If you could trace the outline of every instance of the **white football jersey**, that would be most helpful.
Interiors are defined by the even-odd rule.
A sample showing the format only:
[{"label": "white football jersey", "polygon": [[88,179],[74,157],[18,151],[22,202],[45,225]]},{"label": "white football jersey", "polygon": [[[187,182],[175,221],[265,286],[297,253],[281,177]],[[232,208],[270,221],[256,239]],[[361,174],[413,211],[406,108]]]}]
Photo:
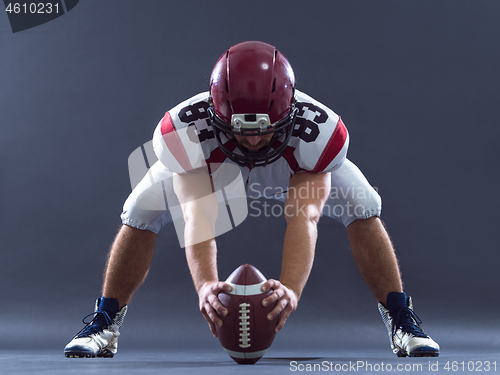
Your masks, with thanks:
[{"label": "white football jersey", "polygon": [[[248,196],[262,196],[273,197],[287,190],[291,176],[298,172],[308,172],[313,173],[330,172],[340,167],[346,158],[349,140],[348,132],[340,117],[329,108],[296,89],[296,106],[299,110],[291,138],[282,157],[267,166],[253,168],[238,166],[245,182]],[[213,130],[208,118],[209,92],[203,92],[181,103],[166,113],[154,131],[153,146],[157,157],[170,171],[177,173],[186,173],[206,166],[212,174],[227,165],[233,168],[236,164],[227,157],[218,146]],[[234,152],[240,154],[239,150],[221,134],[223,143]]]}]

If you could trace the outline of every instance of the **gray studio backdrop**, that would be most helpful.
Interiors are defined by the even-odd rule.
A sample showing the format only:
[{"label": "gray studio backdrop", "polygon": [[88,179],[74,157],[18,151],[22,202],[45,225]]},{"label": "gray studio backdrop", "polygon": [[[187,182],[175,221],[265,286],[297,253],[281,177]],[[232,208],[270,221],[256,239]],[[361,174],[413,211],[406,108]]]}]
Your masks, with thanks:
[{"label": "gray studio backdrop", "polygon": [[[246,40],[260,40],[276,45],[294,65],[298,87],[342,115],[352,137],[348,157],[358,165],[383,197],[383,218],[397,248],[407,292],[412,295],[426,330],[449,348],[461,344],[459,331],[498,330],[499,287],[498,174],[500,131],[498,126],[500,1],[423,0],[297,1],[184,1],[82,0],[69,14],[35,28],[12,34],[6,14],[0,15],[0,322],[0,348],[42,344],[59,351],[81,326],[80,319],[92,311],[94,299],[98,297],[107,250],[120,224],[119,214],[130,189],[127,160],[131,152],[151,138],[155,125],[169,108],[206,88],[213,63],[228,46]],[[373,297],[355,269],[342,225],[326,218],[321,221],[316,261],[301,303],[274,345],[298,346],[317,340],[332,344],[342,338],[355,349],[365,345],[389,346]],[[137,345],[215,345],[197,306],[197,297],[172,227],[160,233],[151,274],[134,299],[122,332],[121,345],[132,349]],[[242,225],[219,238],[220,278],[224,279],[237,265],[247,262],[257,266],[267,277],[279,277],[284,218],[248,218]],[[483,315],[490,324],[484,327],[477,318]],[[499,347],[498,334],[488,342]]]}]

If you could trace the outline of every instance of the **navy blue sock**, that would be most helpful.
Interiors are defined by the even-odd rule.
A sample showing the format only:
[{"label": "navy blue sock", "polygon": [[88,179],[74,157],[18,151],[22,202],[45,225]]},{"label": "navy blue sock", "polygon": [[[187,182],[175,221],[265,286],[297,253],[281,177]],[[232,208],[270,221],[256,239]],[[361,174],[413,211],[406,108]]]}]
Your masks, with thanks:
[{"label": "navy blue sock", "polygon": [[389,311],[391,316],[395,317],[401,309],[404,309],[408,307],[406,294],[403,292],[392,292],[388,294],[386,303],[386,307]]},{"label": "navy blue sock", "polygon": [[99,304],[98,311],[103,311],[107,312],[110,318],[114,319],[116,314],[119,310],[119,308],[118,301],[114,298],[101,297],[100,300]]}]

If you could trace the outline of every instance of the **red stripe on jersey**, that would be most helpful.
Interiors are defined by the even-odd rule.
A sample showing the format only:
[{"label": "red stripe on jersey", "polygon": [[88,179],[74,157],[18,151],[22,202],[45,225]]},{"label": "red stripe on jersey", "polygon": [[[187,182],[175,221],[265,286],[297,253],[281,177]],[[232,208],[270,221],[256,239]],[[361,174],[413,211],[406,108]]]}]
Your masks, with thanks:
[{"label": "red stripe on jersey", "polygon": [[171,153],[175,158],[182,168],[187,172],[194,170],[189,160],[189,158],[180,138],[175,128],[175,126],[172,120],[169,112],[167,112],[161,122],[161,133],[166,146]]},{"label": "red stripe on jersey", "polygon": [[295,148],[288,146],[287,146],[283,154],[283,156],[289,165],[292,171],[296,172],[303,171],[303,169],[299,167],[298,163],[294,155]]},{"label": "red stripe on jersey", "polygon": [[311,173],[319,173],[323,171],[334,159],[339,153],[342,149],[346,141],[347,137],[347,130],[344,124],[340,117],[336,127],[328,142]]},{"label": "red stripe on jersey", "polygon": [[[208,164],[209,172],[210,174],[216,171],[219,166],[224,162],[227,157],[224,153],[221,148],[218,147],[212,151],[209,158],[206,160],[207,166]],[[236,147],[232,141],[228,141],[224,146],[231,151],[233,151]]]}]

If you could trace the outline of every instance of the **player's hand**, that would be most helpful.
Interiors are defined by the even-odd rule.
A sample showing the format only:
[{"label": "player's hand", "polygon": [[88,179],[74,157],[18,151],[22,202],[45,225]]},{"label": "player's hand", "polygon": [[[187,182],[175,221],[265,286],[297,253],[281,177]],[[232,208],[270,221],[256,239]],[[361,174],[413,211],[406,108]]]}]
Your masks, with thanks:
[{"label": "player's hand", "polygon": [[211,331],[214,337],[217,337],[215,325],[222,326],[223,321],[219,318],[228,315],[228,310],[223,306],[218,298],[218,294],[221,292],[229,292],[233,289],[228,283],[220,282],[207,282],[198,290],[199,300],[199,308],[209,325]]},{"label": "player's hand", "polygon": [[275,319],[279,315],[281,316],[275,330],[277,333],[282,329],[287,319],[292,312],[296,310],[298,302],[298,298],[293,290],[285,286],[278,281],[270,278],[266,283],[263,284],[261,288],[263,292],[273,288],[274,292],[270,296],[262,300],[262,306],[269,306],[277,301],[277,303],[273,310],[269,313],[267,318],[271,320]]}]

